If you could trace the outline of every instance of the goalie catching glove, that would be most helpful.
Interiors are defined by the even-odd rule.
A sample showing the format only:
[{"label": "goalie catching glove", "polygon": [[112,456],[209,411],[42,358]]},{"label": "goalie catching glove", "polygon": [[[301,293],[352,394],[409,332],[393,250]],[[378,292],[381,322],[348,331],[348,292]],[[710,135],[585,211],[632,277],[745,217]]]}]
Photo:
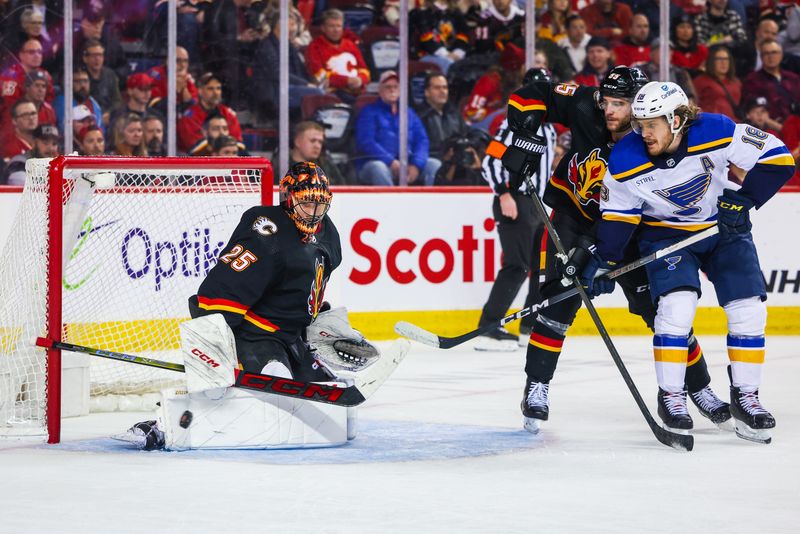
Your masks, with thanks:
[{"label": "goalie catching glove", "polygon": [[346,308],[340,307],[320,312],[315,321],[306,328],[307,340],[316,351],[315,355],[333,372],[337,374],[342,371],[351,372],[359,372],[374,363],[380,356],[379,350],[365,339],[361,333],[350,326]]},{"label": "goalie catching glove", "polygon": [[505,151],[502,157],[502,162],[504,166],[510,173],[509,186],[511,190],[515,191],[519,189],[526,177],[534,175],[539,169],[541,159],[547,148],[547,142],[544,137],[536,134],[529,136],[523,135],[515,131],[512,144]]}]

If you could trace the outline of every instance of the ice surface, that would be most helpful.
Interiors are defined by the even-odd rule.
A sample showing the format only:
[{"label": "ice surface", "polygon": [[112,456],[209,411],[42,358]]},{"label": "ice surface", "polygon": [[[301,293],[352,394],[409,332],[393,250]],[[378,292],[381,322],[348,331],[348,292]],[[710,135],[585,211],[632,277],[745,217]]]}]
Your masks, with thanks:
[{"label": "ice surface", "polygon": [[[695,532],[800,533],[800,408],[797,401],[800,361],[797,357],[798,338],[769,337],[761,399],[778,419],[771,446],[754,444],[718,430],[695,412],[695,451],[685,454],[660,445],[652,436],[599,338],[568,338],[551,391],[551,417],[537,437],[523,431],[519,403],[522,398],[524,353],[476,353],[470,347],[436,351],[417,344],[389,382],[360,409],[360,437],[343,448],[288,451],[237,451],[139,452],[107,438],[150,414],[98,414],[85,418],[64,420],[64,440],[60,446],[0,441],[0,533],[114,533],[193,532],[372,533]],[[655,382],[649,338],[619,338],[615,340],[642,394],[655,414]],[[700,337],[718,394],[727,399],[726,355],[723,336]]]}]

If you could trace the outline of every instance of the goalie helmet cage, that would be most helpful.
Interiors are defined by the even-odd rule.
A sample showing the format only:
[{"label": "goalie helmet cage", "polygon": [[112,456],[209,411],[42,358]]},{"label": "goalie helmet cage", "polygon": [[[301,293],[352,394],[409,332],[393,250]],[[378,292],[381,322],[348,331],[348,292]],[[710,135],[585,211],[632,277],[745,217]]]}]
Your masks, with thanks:
[{"label": "goalie helmet cage", "polygon": [[[38,337],[181,362],[178,323],[188,318],[187,298],[193,295],[247,208],[257,204],[272,205],[273,168],[266,158],[152,158],[60,156],[54,159],[34,159],[27,161],[25,187],[0,262],[0,436],[46,436],[49,443],[59,443],[62,406],[62,356],[60,350],[35,346]],[[91,358],[91,395],[154,392],[175,382],[174,372]]]}]

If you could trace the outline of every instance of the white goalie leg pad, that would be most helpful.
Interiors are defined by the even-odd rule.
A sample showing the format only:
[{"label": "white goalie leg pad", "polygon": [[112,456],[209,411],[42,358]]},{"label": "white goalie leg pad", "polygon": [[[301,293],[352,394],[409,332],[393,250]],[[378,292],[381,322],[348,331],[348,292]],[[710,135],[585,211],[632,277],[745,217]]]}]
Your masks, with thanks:
[{"label": "white goalie leg pad", "polygon": [[342,445],[348,441],[348,409],[344,407],[234,388],[218,388],[201,392],[189,393],[184,390],[171,389],[162,391],[162,401],[158,413],[158,425],[165,433],[165,448],[169,450],[212,449],[281,449],[327,447]]},{"label": "white goalie leg pad", "polygon": [[338,375],[339,371],[357,372],[366,368],[374,363],[380,356],[380,351],[359,332],[350,326],[346,307],[338,307],[319,314],[313,323],[307,327],[306,332],[307,340],[315,350],[315,356],[324,363],[327,368]]},{"label": "white goalie leg pad", "polygon": [[181,323],[180,328],[182,350],[187,381],[188,392],[198,392],[223,387],[228,387],[234,384],[235,378],[234,370],[237,364],[235,340],[232,331],[221,314],[212,314]]}]

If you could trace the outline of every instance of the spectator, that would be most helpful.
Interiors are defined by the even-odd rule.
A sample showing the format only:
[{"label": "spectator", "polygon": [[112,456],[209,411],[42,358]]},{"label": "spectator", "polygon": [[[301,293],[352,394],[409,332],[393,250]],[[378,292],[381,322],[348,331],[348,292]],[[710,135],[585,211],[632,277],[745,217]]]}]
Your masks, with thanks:
[{"label": "spectator", "polygon": [[414,9],[409,13],[409,25],[412,35],[411,40],[417,55],[421,60],[430,62],[439,66],[446,74],[451,64],[464,58],[469,47],[469,38],[465,19],[458,5],[458,0],[423,0],[422,7]]},{"label": "spectator", "polygon": [[54,108],[46,100],[46,96],[50,89],[49,84],[51,79],[48,73],[42,69],[34,69],[26,75],[25,82],[25,91],[24,98],[34,103],[38,110],[39,116],[38,121],[39,125],[55,125],[57,122],[57,117]]},{"label": "spectator", "polygon": [[[113,71],[118,80],[126,78],[130,69],[117,33],[106,23],[106,16],[105,9],[101,3],[88,2],[83,10],[79,30],[75,34],[73,46],[75,50],[86,50],[89,42],[97,41],[103,46],[104,65]],[[111,109],[104,105],[104,110]]]},{"label": "spectator", "polygon": [[15,42],[9,43],[12,49],[18,48],[20,43],[30,40],[36,40],[40,42],[43,48],[43,61],[50,62],[54,61],[58,45],[44,31],[44,14],[30,7],[22,9],[23,5],[17,7],[22,10],[19,21],[19,28]]},{"label": "spectator", "polygon": [[597,0],[596,3],[590,5],[582,9],[580,13],[586,24],[588,33],[594,37],[598,37],[603,38],[615,44],[619,43],[627,36],[632,20],[633,14],[629,6],[623,3],[612,0]]},{"label": "spectator", "polygon": [[620,65],[633,66],[640,66],[650,61],[650,31],[649,22],[646,16],[642,14],[633,15],[631,24],[629,28],[628,36],[622,39],[621,43],[614,47],[615,63]]},{"label": "spectator", "polygon": [[759,50],[763,65],[761,69],[748,75],[744,81],[743,99],[747,101],[759,96],[765,96],[769,104],[769,114],[772,119],[782,123],[789,114],[792,102],[800,101],[800,75],[785,70],[780,67],[783,56],[781,45],[775,39],[767,39],[762,42]]},{"label": "spectator", "polygon": [[465,135],[452,137],[445,142],[445,152],[442,158],[442,164],[437,171],[435,178],[434,185],[441,186],[468,186],[483,185],[481,162],[485,155],[487,146],[491,139],[488,133],[482,130],[470,129]]},{"label": "spectator", "polygon": [[[390,186],[398,182],[400,168],[399,155],[399,123],[398,106],[400,89],[398,76],[393,70],[382,73],[379,82],[379,100],[364,107],[358,117],[355,129],[356,145],[359,156],[356,165],[359,180],[362,184]],[[423,126],[415,112],[408,108],[408,170],[407,181],[409,185],[432,185],[438,166],[436,160],[428,159],[428,139]]]},{"label": "spectator", "polygon": [[[279,76],[275,75],[280,71],[279,39],[280,33],[279,14],[276,10],[270,23],[272,30],[269,36],[258,44],[255,54],[253,73],[253,79],[250,91],[252,101],[256,103],[262,119],[275,118],[277,114],[279,99]],[[299,110],[304,97],[310,95],[320,95],[325,93],[317,83],[313,82],[307,71],[303,56],[290,40],[288,61],[289,71],[289,106],[295,113]],[[288,30],[290,35],[297,32],[297,16],[289,16]]]},{"label": "spectator", "polygon": [[226,90],[226,100],[236,107],[246,103],[243,98],[247,93],[242,92],[246,86],[245,72],[251,65],[257,42],[265,36],[264,29],[260,23],[258,14],[252,6],[254,0],[216,0],[210,4],[204,13],[201,44],[203,53],[205,71],[217,73]]},{"label": "spectator", "polygon": [[296,163],[304,161],[313,161],[325,171],[331,185],[341,185],[347,182],[336,164],[331,161],[324,149],[325,129],[321,124],[311,121],[303,121],[298,123],[294,130],[289,160],[289,168]]},{"label": "spectator", "polygon": [[525,22],[525,13],[513,0],[491,0],[487,8],[481,12],[479,3],[466,16],[468,27],[472,27],[472,52],[476,54],[484,54],[496,52],[504,48],[505,44],[522,35],[522,28]]},{"label": "spectator", "polygon": [[735,72],[732,53],[726,45],[713,45],[707,57],[705,72],[697,76],[693,81],[697,96],[697,102],[700,108],[705,112],[724,114],[738,123],[743,116],[740,109],[742,84]]},{"label": "spectator", "polygon": [[211,155],[213,141],[218,137],[223,135],[227,136],[231,134],[225,117],[215,112],[209,114],[203,124],[202,129],[203,137],[192,147],[188,151],[189,156],[207,156]]},{"label": "spectator", "polygon": [[786,55],[796,58],[800,61],[800,6],[796,3],[788,8],[785,13],[786,17],[786,28],[782,43],[783,48]]},{"label": "spectator", "polygon": [[105,154],[105,141],[103,132],[101,128],[95,124],[82,128],[76,137],[78,145],[78,154],[85,156],[101,156]]},{"label": "spectator", "polygon": [[111,69],[104,65],[105,57],[105,49],[101,42],[95,39],[90,39],[85,42],[85,46],[82,53],[83,62],[90,79],[90,94],[96,100],[103,112],[101,119],[102,124],[109,124],[110,113],[115,110],[121,105],[122,101],[119,89],[119,80],[117,74]]},{"label": "spectator", "polygon": [[763,66],[760,50],[761,44],[768,39],[777,40],[779,29],[777,22],[771,18],[763,18],[757,24],[754,36],[755,38],[752,46],[741,47],[738,51],[736,65],[737,71],[743,76],[755,71],[760,70]]},{"label": "spectator", "polygon": [[3,140],[1,153],[3,159],[7,161],[19,154],[22,154],[32,149],[33,145],[33,133],[38,125],[38,112],[34,103],[24,99],[19,99],[10,107],[10,114],[12,121],[13,129],[11,133]]},{"label": "spectator", "polygon": [[[198,97],[198,92],[193,78],[189,70],[190,59],[187,50],[179,45],[176,49],[176,99],[178,114],[195,103]],[[155,107],[162,115],[166,114],[167,91],[168,77],[166,63],[152,68],[147,72],[153,82],[151,96],[150,107]]]},{"label": "spectator", "polygon": [[[0,73],[0,96],[3,100],[0,104],[0,118],[18,100],[23,97],[26,75],[32,71],[41,67],[42,61],[42,44],[37,40],[28,40],[23,43],[18,51],[17,57],[13,60],[12,64]],[[52,79],[49,79],[49,89],[46,100],[52,102],[54,95]]]},{"label": "spectator", "polygon": [[683,14],[680,18],[673,19],[671,27],[672,37],[672,41],[671,62],[674,66],[685,69],[692,75],[696,75],[705,68],[706,60],[708,56],[708,48],[703,44],[699,43],[695,34],[694,27],[691,17]]},{"label": "spectator", "polygon": [[[652,36],[659,35],[660,25],[660,0],[621,0],[630,7],[632,13],[643,13],[648,19]],[[684,11],[678,4],[679,2],[673,1],[669,3],[669,18],[672,20],[683,15]],[[687,0],[698,2],[705,2],[705,0]]]},{"label": "spectator", "polygon": [[487,131],[496,114],[505,113],[508,97],[512,91],[520,86],[525,70],[525,59],[524,50],[512,43],[507,43],[500,57],[499,64],[492,66],[487,73],[478,80],[462,111],[465,121],[473,127]]},{"label": "spectator", "polygon": [[698,41],[706,45],[721,44],[726,44],[734,50],[746,44],[747,38],[746,32],[741,17],[733,10],[727,8],[728,0],[708,0],[708,9],[695,18],[695,24]]},{"label": "spectator", "polygon": [[148,156],[144,141],[142,119],[138,114],[132,113],[128,114],[119,116],[116,121],[112,126],[112,144],[110,148],[109,154],[113,155],[128,156]]},{"label": "spectator", "polygon": [[211,157],[234,157],[238,156],[238,142],[234,137],[227,135],[222,135],[213,140],[212,144]]},{"label": "spectator", "polygon": [[187,151],[203,139],[202,125],[210,114],[217,114],[225,118],[230,134],[238,140],[242,141],[241,127],[234,110],[222,103],[222,85],[219,77],[211,73],[207,73],[198,78],[198,102],[186,110],[178,121],[177,128],[178,143],[180,150]]},{"label": "spectator", "polygon": [[584,20],[578,15],[571,15],[566,22],[566,36],[559,41],[558,45],[565,51],[569,58],[575,72],[580,72],[585,67],[586,51],[586,47],[591,37],[586,31],[586,26]]},{"label": "spectator", "polygon": [[[800,103],[794,102],[792,106],[790,116],[784,121],[781,135],[783,140],[796,162],[800,162]],[[796,185],[800,185],[800,164],[796,164],[796,170],[794,175],[788,184]]]},{"label": "spectator", "polygon": [[611,44],[607,39],[600,37],[592,37],[586,47],[586,62],[584,68],[575,78],[575,82],[581,85],[594,86],[599,86],[608,72],[613,66],[611,52]]},{"label": "spectator", "polygon": [[79,105],[72,108],[73,124],[73,150],[80,150],[80,146],[78,142],[78,137],[81,131],[92,126],[98,126],[97,118],[87,106],[83,105]]},{"label": "spectator", "polygon": [[[696,92],[690,75],[685,69],[679,68],[673,65],[669,65],[669,80],[673,81],[681,87],[691,102],[696,102]],[[651,44],[651,61],[647,64],[641,67],[650,80],[660,80],[660,48],[659,39],[654,39]]]},{"label": "spectator", "polygon": [[570,0],[548,0],[547,5],[547,9],[537,21],[539,28],[537,36],[542,39],[547,39],[556,43],[562,39],[567,37],[567,20],[571,13],[570,6]]},{"label": "spectator", "polygon": [[759,96],[745,102],[745,122],[763,131],[771,134],[780,137],[781,124],[772,119],[768,110],[768,102],[766,97]]},{"label": "spectator", "polygon": [[151,100],[153,80],[150,76],[143,72],[137,72],[130,75],[126,81],[127,101],[124,106],[119,107],[111,113],[109,124],[115,124],[117,117],[131,113],[136,114],[143,118],[146,113],[157,114],[161,115],[154,109],[148,110],[148,106]]},{"label": "spectator", "polygon": [[145,147],[149,156],[156,156],[161,157],[167,155],[166,147],[164,143],[164,124],[163,120],[160,116],[152,114],[146,114],[143,119],[142,123]]},{"label": "spectator", "polygon": [[468,128],[461,115],[455,107],[449,103],[449,91],[447,77],[440,73],[429,73],[425,80],[425,101],[418,111],[420,119],[425,127],[429,142],[429,156],[441,161],[444,153],[445,141],[454,136],[464,136],[467,132]]},{"label": "spectator", "polygon": [[348,103],[354,103],[355,97],[363,92],[370,81],[370,74],[362,55],[355,43],[343,36],[344,26],[344,16],[342,12],[336,9],[328,9],[322,15],[321,34],[310,43],[306,51],[306,62],[308,72],[313,79],[327,87],[328,92],[336,93],[342,100]]},{"label": "spectator", "polygon": [[[82,68],[73,72],[73,101],[72,106],[73,110],[77,107],[85,107],[94,118],[96,123],[102,125],[102,109],[97,101],[90,95],[90,80],[88,72]],[[65,110],[63,93],[57,96],[54,102],[54,107],[58,121],[58,128],[63,131],[64,110]]]},{"label": "spectator", "polygon": [[52,125],[38,125],[32,134],[32,148],[24,153],[18,154],[9,160],[6,172],[8,176],[7,184],[21,186],[25,184],[26,177],[25,164],[28,159],[35,158],[52,158],[58,155],[59,130]]}]

